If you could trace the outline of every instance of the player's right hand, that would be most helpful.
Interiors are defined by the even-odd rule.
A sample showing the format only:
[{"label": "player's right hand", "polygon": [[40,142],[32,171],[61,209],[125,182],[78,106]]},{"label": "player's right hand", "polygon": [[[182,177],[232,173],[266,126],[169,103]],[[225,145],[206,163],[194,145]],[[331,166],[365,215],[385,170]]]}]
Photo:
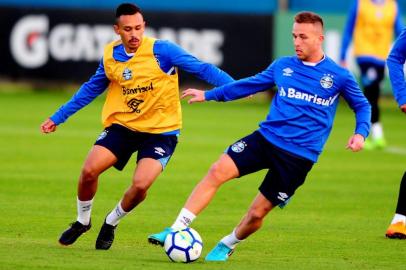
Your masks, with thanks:
[{"label": "player's right hand", "polygon": [[195,102],[204,102],[205,100],[205,98],[204,91],[196,89],[190,88],[184,91],[183,90],[181,97],[182,99],[189,96],[193,96],[191,97],[193,98],[189,99],[188,103],[191,104]]},{"label": "player's right hand", "polygon": [[363,149],[364,145],[365,139],[362,135],[358,134],[355,134],[351,136],[347,144],[346,149],[349,149],[354,152],[357,152]]},{"label": "player's right hand", "polygon": [[403,113],[406,113],[406,104],[402,104],[404,105],[400,106],[400,108]]},{"label": "player's right hand", "polygon": [[43,122],[40,127],[42,133],[50,133],[55,131],[57,127],[57,125],[49,118]]}]

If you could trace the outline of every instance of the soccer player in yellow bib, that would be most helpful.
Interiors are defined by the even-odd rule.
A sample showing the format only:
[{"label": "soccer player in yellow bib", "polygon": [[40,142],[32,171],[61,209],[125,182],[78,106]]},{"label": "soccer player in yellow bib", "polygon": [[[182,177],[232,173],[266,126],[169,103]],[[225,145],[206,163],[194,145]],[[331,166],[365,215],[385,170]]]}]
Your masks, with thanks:
[{"label": "soccer player in yellow bib", "polygon": [[341,64],[347,67],[346,58],[346,53],[352,38],[353,42],[353,53],[360,70],[361,76],[361,83],[363,87],[364,93],[370,103],[372,108],[371,123],[371,133],[365,144],[365,149],[384,148],[386,145],[382,125],[380,121],[380,113],[378,103],[381,90],[380,85],[384,77],[385,66],[385,62],[395,35],[398,36],[402,30],[402,26],[399,9],[395,0],[355,0],[351,8],[344,31],[343,36],[340,56]]},{"label": "soccer player in yellow bib", "polygon": [[[406,61],[406,30],[405,28],[396,41],[388,57],[387,62],[390,80],[395,98],[401,111],[406,114],[406,86],[404,69],[404,65]],[[391,238],[406,239],[406,171],[401,180],[396,210],[390,225],[386,232],[386,237]]]},{"label": "soccer player in yellow bib", "polygon": [[106,217],[96,241],[95,249],[109,249],[113,243],[115,229],[122,218],[146,198],[147,191],[166,166],[175,149],[179,133],[182,123],[178,81],[178,67],[211,84],[218,86],[234,81],[229,75],[213,65],[200,61],[173,43],[144,36],[145,22],[140,9],[135,4],[120,4],[116,10],[116,21],[114,29],[121,39],[108,44],[105,48],[103,57],[96,72],[90,80],[82,85],[75,95],[49,118],[42,123],[40,130],[44,133],[54,132],[59,124],[63,123],[73,114],[88,104],[107,89],[107,94],[102,113],[102,121],[105,129],[99,136],[84,163],[78,182],[77,207],[77,219],[60,237],[59,242],[63,245],[72,245],[78,237],[91,228],[91,211],[98,184],[98,178],[101,173],[113,166],[121,171],[133,153],[137,151],[137,164],[131,184],[117,205]]}]

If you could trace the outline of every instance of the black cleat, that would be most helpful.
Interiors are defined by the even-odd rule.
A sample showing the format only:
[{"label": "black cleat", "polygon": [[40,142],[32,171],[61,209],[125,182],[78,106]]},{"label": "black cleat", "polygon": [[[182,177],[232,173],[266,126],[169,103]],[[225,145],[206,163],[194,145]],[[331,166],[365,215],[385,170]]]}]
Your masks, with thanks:
[{"label": "black cleat", "polygon": [[78,221],[75,222],[70,224],[70,228],[69,228],[63,232],[61,236],[60,235],[59,243],[66,246],[69,245],[73,244],[80,236],[91,228],[91,223],[90,221],[88,225],[84,225]]},{"label": "black cleat", "polygon": [[107,221],[104,221],[97,238],[95,246],[96,249],[108,250],[111,246],[114,240],[114,233],[117,226],[110,225],[105,222]]}]

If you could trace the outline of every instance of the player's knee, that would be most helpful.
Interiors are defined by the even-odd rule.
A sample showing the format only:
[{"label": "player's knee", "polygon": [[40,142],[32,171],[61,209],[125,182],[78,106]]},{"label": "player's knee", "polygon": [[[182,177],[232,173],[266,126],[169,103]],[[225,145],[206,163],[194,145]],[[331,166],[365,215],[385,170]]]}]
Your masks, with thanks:
[{"label": "player's knee", "polygon": [[229,179],[227,171],[217,162],[213,164],[209,170],[208,174],[209,174],[211,181],[213,181],[218,184],[222,184],[224,182]]},{"label": "player's knee", "polygon": [[258,208],[253,208],[248,211],[247,217],[250,222],[261,222],[269,211],[266,211],[266,209]]},{"label": "player's knee", "polygon": [[133,180],[133,182],[131,186],[130,190],[136,194],[145,194],[146,196],[147,191],[149,188],[149,184],[148,184],[144,181],[137,180]]},{"label": "player's knee", "polygon": [[88,166],[84,166],[86,167],[82,168],[81,175],[81,181],[86,182],[93,182],[97,180],[99,174],[95,169]]}]

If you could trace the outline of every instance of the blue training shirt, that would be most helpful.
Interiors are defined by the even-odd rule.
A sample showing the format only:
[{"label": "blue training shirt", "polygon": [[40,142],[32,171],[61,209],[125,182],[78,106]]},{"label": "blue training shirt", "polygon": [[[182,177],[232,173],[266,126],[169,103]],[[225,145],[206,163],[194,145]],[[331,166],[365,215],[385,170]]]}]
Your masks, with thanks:
[{"label": "blue training shirt", "polygon": [[[153,49],[154,54],[158,63],[163,72],[171,74],[176,73],[175,66],[215,86],[219,86],[234,81],[232,77],[222,70],[211,64],[203,62],[188,53],[177,45],[169,41],[163,40],[156,40]],[[69,117],[88,104],[105,91],[110,82],[105,73],[104,67],[102,59],[96,72],[87,82],[83,84],[70,100],[59,108],[50,118],[54,123],[58,125],[66,121]],[[114,59],[121,62],[125,62],[132,58],[134,54],[127,54],[122,44],[115,47],[113,53]],[[179,131],[174,132],[179,134]]]},{"label": "blue training shirt", "polygon": [[272,88],[277,85],[277,92],[271,103],[270,110],[265,120],[259,124],[259,132],[271,143],[278,147],[296,155],[316,162],[330,133],[340,96],[345,99],[356,115],[356,124],[355,133],[367,137],[369,133],[371,113],[370,105],[360,89],[354,78],[347,69],[342,68],[331,59],[326,57],[317,64],[303,62],[295,56],[279,58],[271,64],[266,70],[254,76],[239,80],[204,93],[206,100],[227,101],[233,100]]},{"label": "blue training shirt", "polygon": [[404,71],[403,67],[406,60],[406,27],[400,35],[396,41],[389,55],[387,60],[387,64],[389,72],[389,75],[391,83],[395,98],[400,107],[406,103],[406,88]]}]

